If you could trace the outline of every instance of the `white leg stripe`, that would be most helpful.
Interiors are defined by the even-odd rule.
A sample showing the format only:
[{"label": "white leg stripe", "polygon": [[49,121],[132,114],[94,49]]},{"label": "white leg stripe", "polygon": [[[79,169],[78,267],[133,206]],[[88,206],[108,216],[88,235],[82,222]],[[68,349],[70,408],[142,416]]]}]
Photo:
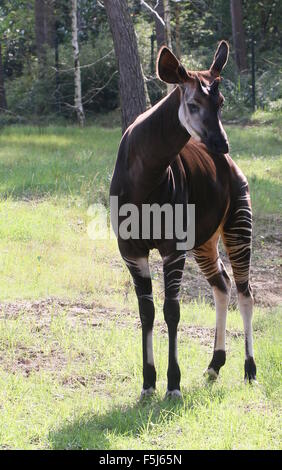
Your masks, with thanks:
[{"label": "white leg stripe", "polygon": [[153,366],[154,365],[153,350],[153,340],[152,331],[150,331],[147,336],[147,363]]},{"label": "white leg stripe", "polygon": [[[252,297],[247,297],[240,293],[238,295],[238,300],[240,312],[242,316],[243,320],[245,336],[245,340],[247,341],[248,348],[248,352],[249,356],[253,357],[253,345],[252,324],[253,302],[253,301]],[[246,359],[247,357],[247,350],[246,352]]]},{"label": "white leg stripe", "polygon": [[175,269],[171,271],[167,274],[167,277],[171,275],[172,273],[179,272],[180,272],[182,275],[183,271],[182,269]]},{"label": "white leg stripe", "polygon": [[150,273],[148,260],[146,257],[142,258],[142,257],[134,259],[130,259],[124,256],[123,257],[123,258],[128,267],[135,268],[140,276],[145,278],[150,277]]}]

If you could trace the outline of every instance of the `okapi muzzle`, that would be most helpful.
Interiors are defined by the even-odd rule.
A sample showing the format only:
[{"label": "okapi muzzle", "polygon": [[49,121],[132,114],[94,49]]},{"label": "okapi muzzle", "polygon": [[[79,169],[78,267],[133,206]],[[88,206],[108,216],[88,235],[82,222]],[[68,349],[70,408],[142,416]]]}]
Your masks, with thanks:
[{"label": "okapi muzzle", "polygon": [[219,118],[215,115],[209,120],[210,124],[208,127],[208,130],[204,130],[201,140],[207,147],[212,153],[219,154],[227,154],[229,151],[229,143],[225,131]]},{"label": "okapi muzzle", "polygon": [[221,93],[219,93],[219,85],[220,81],[217,77],[212,83],[210,87],[203,87],[199,79],[200,86],[197,88],[202,90],[199,92],[202,93],[204,97],[202,100],[203,106],[202,115],[203,113],[203,129],[201,137],[201,141],[205,144],[210,151],[214,153],[221,153],[225,154],[229,152],[229,142],[221,121],[221,108],[223,107],[224,99]]}]

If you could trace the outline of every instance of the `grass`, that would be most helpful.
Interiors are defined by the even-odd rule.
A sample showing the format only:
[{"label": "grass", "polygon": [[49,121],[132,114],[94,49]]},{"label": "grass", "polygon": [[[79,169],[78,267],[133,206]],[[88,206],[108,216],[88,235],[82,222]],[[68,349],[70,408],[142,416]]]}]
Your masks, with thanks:
[{"label": "grass", "polygon": [[[154,283],[156,309],[155,358],[158,375],[158,392],[152,401],[141,405],[137,401],[140,392],[142,371],[141,335],[137,311],[137,303],[130,278],[121,260],[114,240],[107,242],[91,240],[86,233],[91,218],[86,210],[94,201],[107,204],[109,183],[120,137],[119,129],[56,127],[37,128],[11,126],[0,132],[0,268],[1,303],[0,318],[0,448],[49,449],[273,449],[281,448],[281,337],[281,308],[256,308],[254,320],[255,338],[255,353],[258,370],[259,386],[245,386],[242,380],[244,357],[241,319],[237,309],[231,310],[228,317],[227,362],[217,383],[211,384],[203,378],[202,373],[211,357],[215,316],[213,307],[199,299],[189,303],[183,300],[179,343],[179,359],[182,371],[183,403],[164,402],[167,360],[167,336],[163,327],[162,302],[162,286],[157,276]],[[268,224],[277,223],[281,209],[281,193],[279,183],[281,171],[281,138],[278,120],[267,124],[255,123],[246,127],[228,126],[232,155],[249,179],[255,216]]]},{"label": "grass", "polygon": [[[165,389],[167,346],[166,336],[159,331],[155,336],[155,352],[158,375],[158,393],[152,402],[142,405],[137,404],[136,399],[140,391],[141,361],[141,347],[135,338],[141,334],[131,320],[127,322],[121,313],[110,321],[105,311],[99,320],[100,326],[94,325],[90,314],[84,324],[69,309],[63,308],[54,312],[38,326],[38,318],[32,318],[29,312],[4,320],[1,329],[1,349],[5,349],[5,358],[0,377],[0,400],[2,407],[0,419],[0,435],[2,446],[10,448],[64,448],[145,449],[152,448],[205,449],[277,448],[280,444],[279,428],[280,400],[279,382],[281,371],[281,348],[277,331],[278,312],[257,312],[255,327],[257,364],[259,369],[260,385],[256,387],[245,386],[242,379],[243,365],[243,339],[234,337],[228,339],[228,363],[222,371],[220,380],[216,384],[207,383],[201,374],[210,357],[212,341],[211,337],[201,343],[180,333],[179,357],[182,368],[184,402],[179,404],[168,403],[163,400]],[[193,306],[186,306],[182,323],[190,325],[193,317]],[[238,312],[232,312],[232,324],[239,329],[241,324]],[[201,322],[210,324],[210,311],[203,308]],[[158,308],[157,319],[162,317]],[[267,329],[264,328],[267,314]],[[35,366],[40,363],[43,369]]]}]

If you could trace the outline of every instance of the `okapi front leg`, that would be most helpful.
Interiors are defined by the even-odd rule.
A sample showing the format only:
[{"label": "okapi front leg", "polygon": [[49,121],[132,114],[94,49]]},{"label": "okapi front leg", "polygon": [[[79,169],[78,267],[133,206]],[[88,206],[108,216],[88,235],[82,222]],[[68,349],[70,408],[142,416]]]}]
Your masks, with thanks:
[{"label": "okapi front leg", "polygon": [[180,381],[181,375],[178,363],[177,346],[177,329],[180,317],[179,294],[182,278],[185,261],[187,253],[177,252],[174,254],[164,258],[163,264],[165,289],[164,317],[168,327],[169,346],[167,380],[168,378],[166,397],[181,397],[180,386]]},{"label": "okapi front leg", "polygon": [[156,372],[154,364],[153,349],[153,326],[155,314],[152,291],[152,285],[148,261],[148,257],[134,259],[122,256],[126,263],[133,278],[136,293],[138,300],[140,317],[142,328],[142,339],[143,361],[143,386],[141,394],[141,398],[150,395],[155,391],[156,383]]}]

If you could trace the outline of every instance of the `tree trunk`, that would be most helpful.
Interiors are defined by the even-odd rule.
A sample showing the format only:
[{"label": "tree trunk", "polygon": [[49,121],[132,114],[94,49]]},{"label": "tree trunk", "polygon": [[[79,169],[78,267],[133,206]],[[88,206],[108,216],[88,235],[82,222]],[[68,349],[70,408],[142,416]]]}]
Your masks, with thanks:
[{"label": "tree trunk", "polygon": [[163,0],[164,6],[164,17],[166,33],[166,43],[168,47],[172,50],[172,41],[171,26],[171,22],[170,7],[169,0]]},{"label": "tree trunk", "polygon": [[242,3],[241,0],[230,0],[230,4],[232,25],[232,31],[233,39],[235,54],[235,59],[236,63],[239,73],[243,73],[247,71],[247,59],[246,50],[245,37],[243,23]]},{"label": "tree trunk", "polygon": [[55,32],[55,46],[54,44],[55,52],[55,84],[56,82],[55,89],[55,93],[56,109],[59,114],[61,112],[60,95],[60,86],[59,65],[59,48],[58,27],[58,23],[56,23]]},{"label": "tree trunk", "polygon": [[175,45],[176,55],[179,60],[181,59],[181,54],[180,35],[180,4],[178,3],[176,3],[175,8]]},{"label": "tree trunk", "polygon": [[44,63],[45,53],[45,1],[43,0],[35,0],[35,29],[36,45],[37,57],[40,65],[43,61]]},{"label": "tree trunk", "polygon": [[143,78],[145,94],[146,108],[147,109],[149,109],[151,106],[151,102],[146,81],[146,78],[143,71],[142,64],[141,67]]},{"label": "tree trunk", "polygon": [[124,132],[127,128],[136,118],[140,114],[146,110],[146,103],[144,77],[142,71],[138,52],[137,41],[132,21],[129,13],[127,0],[104,0],[104,2],[113,38],[114,45],[119,71],[119,82],[122,118],[122,131]]},{"label": "tree trunk", "polygon": [[[156,36],[158,50],[160,49],[162,45],[164,45],[166,41],[165,38],[165,29],[164,27],[158,19],[159,18],[155,18],[155,22]],[[164,7],[163,0],[159,0],[157,7],[155,9],[161,18],[164,19]]]},{"label": "tree trunk", "polygon": [[81,76],[80,72],[79,51],[78,39],[77,16],[77,0],[72,0],[71,18],[72,20],[72,42],[74,62],[74,82],[75,88],[74,105],[76,112],[79,125],[83,128],[85,121],[85,117],[82,103],[81,90]]},{"label": "tree trunk", "polygon": [[7,104],[5,92],[4,83],[4,72],[3,68],[2,59],[1,42],[0,45],[0,113],[6,110],[7,108]]},{"label": "tree trunk", "polygon": [[45,0],[45,41],[48,46],[53,49],[55,46],[56,29],[55,26],[55,0]]},{"label": "tree trunk", "polygon": [[[171,26],[171,22],[170,7],[169,0],[163,0],[164,6],[164,15],[165,27],[166,39],[166,43],[170,50],[172,50],[172,43]],[[167,92],[168,94],[173,90],[174,86],[173,84],[167,84]]]},{"label": "tree trunk", "polygon": [[55,46],[55,23],[54,4],[54,0],[35,0],[35,27],[36,45],[38,61],[41,63],[45,61],[46,55],[46,47],[47,45],[52,48]]}]

